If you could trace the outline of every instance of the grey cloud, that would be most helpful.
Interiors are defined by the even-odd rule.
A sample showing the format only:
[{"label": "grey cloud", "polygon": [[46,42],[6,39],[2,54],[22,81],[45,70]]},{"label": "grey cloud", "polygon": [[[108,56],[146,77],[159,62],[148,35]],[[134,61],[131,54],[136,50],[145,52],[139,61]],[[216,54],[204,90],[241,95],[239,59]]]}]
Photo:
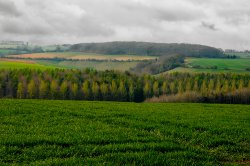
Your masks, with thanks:
[{"label": "grey cloud", "polygon": [[217,29],[215,26],[215,24],[208,23],[206,22],[202,22],[201,25],[206,28],[210,30],[216,31]]},{"label": "grey cloud", "polygon": [[[4,39],[11,40],[25,40],[40,43],[66,43],[89,42],[120,40],[134,40],[160,42],[180,42],[206,44],[217,47],[227,48],[250,49],[249,45],[250,41],[246,34],[250,34],[250,14],[249,10],[250,6],[249,0],[240,0],[236,2],[233,0],[209,0],[205,1],[197,0],[121,0],[54,0],[0,0],[0,40]],[[228,39],[234,39],[232,42]],[[232,43],[238,43],[237,45]]]},{"label": "grey cloud", "polygon": [[0,14],[12,16],[19,16],[21,14],[20,11],[18,11],[15,5],[12,1],[8,0],[9,1],[4,0],[0,0]]}]

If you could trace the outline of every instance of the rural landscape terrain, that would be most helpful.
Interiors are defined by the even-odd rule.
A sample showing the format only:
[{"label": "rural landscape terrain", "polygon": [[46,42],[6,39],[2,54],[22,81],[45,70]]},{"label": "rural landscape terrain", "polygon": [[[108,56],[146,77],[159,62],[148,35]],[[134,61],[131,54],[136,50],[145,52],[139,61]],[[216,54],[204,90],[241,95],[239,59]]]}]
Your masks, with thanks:
[{"label": "rural landscape terrain", "polygon": [[250,118],[249,105],[195,104],[194,103],[250,104],[250,57],[248,52],[225,52],[208,46],[181,44],[166,44],[131,42],[112,42],[110,43],[95,43],[71,45],[40,46],[22,46],[2,47],[0,62],[0,95],[2,99],[0,104],[1,132],[0,165],[18,164],[37,165],[120,165],[126,164],[141,165],[248,165],[250,161],[250,142],[249,134]]},{"label": "rural landscape terrain", "polygon": [[77,165],[134,166],[250,166],[250,11],[250,0],[205,0],[125,0],[52,0],[0,0],[0,166],[73,166]]}]

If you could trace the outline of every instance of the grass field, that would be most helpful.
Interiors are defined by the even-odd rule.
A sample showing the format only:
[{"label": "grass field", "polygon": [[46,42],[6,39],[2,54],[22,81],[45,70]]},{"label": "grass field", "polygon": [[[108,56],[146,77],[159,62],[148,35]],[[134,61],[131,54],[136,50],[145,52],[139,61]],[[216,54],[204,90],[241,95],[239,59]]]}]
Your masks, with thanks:
[{"label": "grass field", "polygon": [[54,68],[56,67],[51,66],[47,66],[35,63],[34,61],[34,63],[31,61],[26,61],[16,60],[12,60],[0,59],[0,69],[22,69],[26,68],[33,69],[43,69]]},{"label": "grass field", "polygon": [[[250,73],[250,71],[247,71],[246,68],[250,68],[250,59],[228,59],[208,58],[186,58],[185,63],[187,67],[180,67],[170,71],[171,72],[210,72],[214,73],[221,72],[228,73],[232,72],[239,73]],[[217,69],[209,69],[214,66],[217,66]],[[200,66],[200,68],[193,68],[196,66]]]},{"label": "grass field", "polygon": [[250,53],[225,53],[228,55],[232,55],[230,56],[235,55],[238,57],[243,58],[250,58]]},{"label": "grass field", "polygon": [[39,59],[44,58],[49,59],[60,58],[76,60],[92,60],[90,59],[99,60],[108,60],[127,61],[139,61],[144,60],[155,59],[156,57],[149,56],[145,56],[127,55],[112,55],[94,54],[77,52],[65,52],[61,53],[40,53],[28,54],[14,55],[10,55],[6,57],[19,58],[26,58]]},{"label": "grass field", "polygon": [[76,69],[93,68],[97,70],[102,70],[100,71],[109,70],[115,70],[124,71],[128,70],[133,67],[135,67],[138,63],[137,61],[125,62],[118,61],[114,62],[110,61],[59,61],[41,60],[40,60],[35,61],[39,64],[47,66],[52,66],[60,68]]},{"label": "grass field", "polygon": [[143,103],[139,104],[133,103],[97,102],[71,101],[22,100],[0,100],[0,165],[18,164],[35,165],[150,165],[229,165],[250,164],[250,106],[246,105],[225,105],[191,104],[161,104]]}]

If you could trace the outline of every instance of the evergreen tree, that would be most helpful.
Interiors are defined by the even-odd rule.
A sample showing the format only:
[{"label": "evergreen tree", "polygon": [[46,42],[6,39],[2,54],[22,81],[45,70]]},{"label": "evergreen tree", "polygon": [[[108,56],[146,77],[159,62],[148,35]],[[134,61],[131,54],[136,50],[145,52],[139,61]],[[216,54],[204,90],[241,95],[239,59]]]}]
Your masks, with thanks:
[{"label": "evergreen tree", "polygon": [[134,85],[131,83],[129,87],[129,99],[130,101],[134,101],[135,94],[134,93]]},{"label": "evergreen tree", "polygon": [[48,93],[49,95],[49,86],[46,82],[42,80],[39,86],[39,98],[44,99],[48,99],[49,97]]},{"label": "evergreen tree", "polygon": [[70,89],[70,95],[71,99],[78,99],[78,85],[76,83],[72,83],[74,84],[71,84]]},{"label": "evergreen tree", "polygon": [[83,94],[83,98],[86,100],[90,100],[91,98],[90,84],[88,80],[87,80],[83,83],[82,90]]},{"label": "evergreen tree", "polygon": [[240,90],[244,88],[244,82],[241,78],[239,81],[238,89]]},{"label": "evergreen tree", "polygon": [[166,81],[164,81],[162,85],[162,94],[165,95],[168,93],[168,85]]},{"label": "evergreen tree", "polygon": [[23,83],[19,82],[18,84],[17,91],[17,98],[22,99],[26,98],[25,97],[25,95]]},{"label": "evergreen tree", "polygon": [[58,99],[58,94],[59,88],[58,84],[56,80],[52,80],[51,84],[50,85],[50,95],[51,99]]},{"label": "evergreen tree", "polygon": [[118,97],[120,101],[126,101],[127,99],[127,92],[124,84],[123,81],[120,81],[119,88],[118,87],[118,92],[119,96]]},{"label": "evergreen tree", "polygon": [[178,93],[181,94],[184,92],[183,84],[182,81],[179,81],[178,84]]},{"label": "evergreen tree", "polygon": [[67,99],[68,93],[68,85],[67,81],[63,81],[60,87],[59,91],[61,99],[65,99],[63,100]]},{"label": "evergreen tree", "polygon": [[175,82],[171,82],[170,85],[170,90],[171,94],[175,94],[176,92],[176,86]]},{"label": "evergreen tree", "polygon": [[236,89],[236,81],[233,79],[231,83],[231,85],[230,89],[233,93]]},{"label": "evergreen tree", "polygon": [[151,97],[151,90],[150,83],[147,81],[144,86],[143,91],[145,98],[147,98]]},{"label": "evergreen tree", "polygon": [[35,98],[37,98],[36,88],[34,80],[31,80],[28,85],[28,97],[32,99]]},{"label": "evergreen tree", "polygon": [[229,85],[228,80],[226,80],[223,85],[222,89],[222,93],[225,94],[228,92],[229,92]]},{"label": "evergreen tree", "polygon": [[99,89],[100,91],[98,83],[94,81],[92,84],[92,89],[91,87],[93,98],[94,100],[98,100],[100,96]]},{"label": "evergreen tree", "polygon": [[154,96],[157,96],[158,97],[160,93],[159,90],[159,84],[156,80],[153,85],[153,92]]},{"label": "evergreen tree", "polygon": [[189,80],[187,80],[186,85],[185,91],[187,92],[191,91],[192,87],[191,86],[191,81]]},{"label": "evergreen tree", "polygon": [[100,90],[102,97],[103,100],[109,100],[109,89],[107,84],[106,83],[102,83],[100,87]]},{"label": "evergreen tree", "polygon": [[117,100],[117,86],[115,81],[113,79],[110,86],[110,91],[112,100]]},{"label": "evergreen tree", "polygon": [[205,96],[207,96],[208,88],[207,90],[207,85],[205,80],[202,81],[201,89],[202,90],[200,90],[202,95]]}]

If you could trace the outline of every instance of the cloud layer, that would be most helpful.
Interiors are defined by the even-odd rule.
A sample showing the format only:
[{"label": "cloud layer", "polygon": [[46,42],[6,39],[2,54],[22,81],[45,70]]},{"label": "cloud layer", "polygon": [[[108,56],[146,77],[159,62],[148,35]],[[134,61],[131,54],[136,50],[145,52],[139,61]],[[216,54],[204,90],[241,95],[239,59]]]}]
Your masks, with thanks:
[{"label": "cloud layer", "polygon": [[250,49],[250,5],[249,0],[219,0],[209,0],[205,1],[197,0],[104,0],[42,0],[0,0],[0,40],[22,40],[42,44],[54,44],[88,42],[96,42],[120,40],[125,41],[142,41],[176,43],[193,43],[209,45],[221,48]]}]

